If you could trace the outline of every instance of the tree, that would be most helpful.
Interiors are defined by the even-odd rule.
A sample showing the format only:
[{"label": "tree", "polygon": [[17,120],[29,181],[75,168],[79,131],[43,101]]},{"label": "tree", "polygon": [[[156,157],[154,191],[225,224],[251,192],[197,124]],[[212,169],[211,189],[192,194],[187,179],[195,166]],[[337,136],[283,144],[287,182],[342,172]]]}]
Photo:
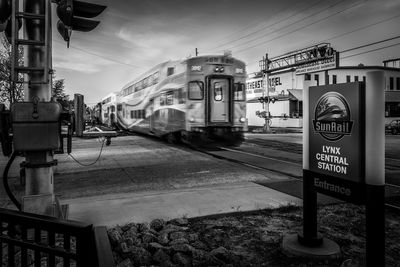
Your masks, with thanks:
[{"label": "tree", "polygon": [[68,96],[65,92],[65,79],[55,79],[55,74],[53,74],[52,93],[52,97],[56,99],[62,106],[64,110],[68,110],[70,105],[69,94]]},{"label": "tree", "polygon": [[[0,103],[4,103],[8,108],[12,103],[16,102],[23,101],[24,95],[24,88],[22,83],[17,83],[15,84],[11,83],[11,46],[8,42],[3,35],[3,39],[2,37],[1,40],[2,47],[0,47]],[[18,52],[18,64],[23,66],[23,48],[21,45]],[[18,73],[18,81],[23,81],[23,75]]]}]

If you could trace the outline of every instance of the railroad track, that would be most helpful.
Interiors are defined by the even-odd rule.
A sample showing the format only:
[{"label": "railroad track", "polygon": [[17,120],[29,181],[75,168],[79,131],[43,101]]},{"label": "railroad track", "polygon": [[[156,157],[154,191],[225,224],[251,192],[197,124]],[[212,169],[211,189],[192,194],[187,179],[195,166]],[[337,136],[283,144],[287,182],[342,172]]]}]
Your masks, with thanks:
[{"label": "railroad track", "polygon": [[[278,173],[298,182],[302,180],[302,165],[299,160],[295,161],[272,156],[267,156],[240,150],[234,148],[218,146],[205,148],[192,146],[193,149],[220,159],[231,161],[254,169]],[[387,199],[386,207],[400,212],[400,184],[386,183],[386,191],[396,195]],[[386,158],[386,161],[390,164],[386,164],[386,168],[396,169],[400,171],[400,160],[390,158]],[[261,161],[266,161],[264,165],[257,164]],[[282,167],[286,165],[286,169]],[[281,192],[288,193],[283,191]]]}]

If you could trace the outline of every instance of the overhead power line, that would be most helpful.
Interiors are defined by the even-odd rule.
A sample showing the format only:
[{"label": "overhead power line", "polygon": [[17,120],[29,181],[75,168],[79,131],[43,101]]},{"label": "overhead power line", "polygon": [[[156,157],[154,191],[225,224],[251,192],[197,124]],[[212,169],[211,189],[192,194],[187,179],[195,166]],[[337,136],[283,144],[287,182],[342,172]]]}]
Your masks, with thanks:
[{"label": "overhead power line", "polygon": [[[324,0],[320,0],[316,2],[314,2],[310,5],[306,6],[305,8],[293,13],[292,13],[288,16],[275,22],[264,27],[255,31],[249,33],[236,39],[234,39],[232,40],[219,45],[212,48],[210,49],[218,48],[227,44],[241,40],[247,37],[255,34],[265,30],[282,22],[287,20],[300,13],[306,10],[307,10],[323,1]],[[343,2],[344,0],[340,1]]]},{"label": "overhead power line", "polygon": [[362,52],[355,54],[343,57],[341,57],[341,60],[344,59],[360,55],[373,52],[388,48],[400,45],[400,43],[396,43],[396,44],[389,45],[387,46],[374,49],[367,51]]},{"label": "overhead power line", "polygon": [[[307,16],[293,22],[289,24],[279,28],[271,32],[268,33],[271,34],[278,32],[291,26],[299,23],[312,17],[322,13],[323,12],[332,8],[346,1],[347,0],[342,0],[321,9]],[[235,45],[229,48],[230,49],[232,49],[252,42],[263,38],[266,36],[259,36],[257,37],[256,37],[240,44]]]},{"label": "overhead power line", "polygon": [[395,36],[397,37],[394,37],[383,40],[375,42],[360,46],[356,47],[341,51],[340,53],[343,53],[355,50],[369,46],[385,42],[396,39],[400,38],[400,36]]},{"label": "overhead power line", "polygon": [[346,11],[360,5],[366,1],[361,1],[354,4],[349,7],[336,12],[330,15],[313,22],[298,28],[289,32],[276,37],[265,41],[260,42],[252,46],[248,47],[235,51],[235,53],[239,53],[246,50],[265,44],[272,41],[288,35],[315,24],[328,19],[330,18]]},{"label": "overhead power line", "polygon": [[383,23],[400,17],[400,14],[397,15],[375,22],[356,29],[348,32],[342,33],[338,35],[333,36],[327,39],[325,39],[319,42],[326,42],[331,40],[334,39],[350,34],[367,28]]},{"label": "overhead power line", "polygon": [[[141,67],[127,63],[123,62],[117,60],[102,56],[92,52],[76,47],[70,45],[69,48],[71,48],[85,53],[88,54],[101,58],[105,60],[112,61],[112,62],[127,66],[137,69],[141,69]],[[65,43],[58,40],[54,39],[52,40],[58,43],[63,44]]]}]

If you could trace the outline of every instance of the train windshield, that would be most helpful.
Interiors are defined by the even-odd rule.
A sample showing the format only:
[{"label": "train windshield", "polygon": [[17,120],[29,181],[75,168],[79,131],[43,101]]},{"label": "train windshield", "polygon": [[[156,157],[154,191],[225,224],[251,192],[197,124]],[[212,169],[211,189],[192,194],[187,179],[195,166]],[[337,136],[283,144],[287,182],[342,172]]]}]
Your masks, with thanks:
[{"label": "train windshield", "polygon": [[189,93],[189,99],[194,100],[202,100],[204,96],[204,86],[202,82],[198,81],[192,81],[190,82],[189,83],[188,91]]}]

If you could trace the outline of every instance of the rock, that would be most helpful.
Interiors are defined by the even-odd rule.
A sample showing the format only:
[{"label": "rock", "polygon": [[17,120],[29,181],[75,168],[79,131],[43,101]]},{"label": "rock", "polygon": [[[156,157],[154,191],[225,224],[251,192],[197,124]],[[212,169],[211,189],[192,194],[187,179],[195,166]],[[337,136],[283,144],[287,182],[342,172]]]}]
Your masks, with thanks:
[{"label": "rock", "polygon": [[173,258],[173,262],[179,265],[179,266],[183,266],[187,267],[192,266],[192,261],[190,257],[182,253],[178,252],[174,254]]},{"label": "rock", "polygon": [[198,241],[193,241],[195,242],[191,243],[191,246],[197,249],[202,250],[206,250],[208,249],[207,245],[199,240],[196,240]]},{"label": "rock", "polygon": [[129,237],[125,239],[124,238],[124,242],[126,242],[128,246],[140,246],[141,242],[141,240],[139,238],[135,237]]},{"label": "rock", "polygon": [[153,261],[160,263],[164,262],[168,262],[169,261],[170,263],[170,257],[163,249],[159,249],[154,253],[153,257]]},{"label": "rock", "polygon": [[192,251],[192,262],[193,266],[205,266],[206,261],[207,257],[206,258],[207,253],[206,251],[198,249],[196,249]]},{"label": "rock", "polygon": [[187,244],[190,242],[185,238],[181,238],[173,240],[168,244],[171,246],[178,244]]},{"label": "rock", "polygon": [[159,234],[158,238],[157,238],[159,243],[163,245],[167,245],[169,242],[170,241],[168,237],[168,233],[161,233],[163,234]]},{"label": "rock", "polygon": [[169,234],[169,238],[172,240],[181,239],[186,237],[186,233],[184,232],[176,231],[178,232],[172,232]]},{"label": "rock", "polygon": [[177,218],[170,221],[173,224],[180,226],[187,226],[189,223],[188,219],[184,218]]},{"label": "rock", "polygon": [[128,246],[126,242],[121,242],[119,245],[120,251],[123,253],[127,253],[131,252],[134,248],[133,246]]},{"label": "rock", "polygon": [[140,223],[138,224],[137,225],[137,229],[139,233],[141,233],[148,232],[150,228],[149,224],[147,223]]},{"label": "rock", "polygon": [[150,228],[156,230],[154,231],[159,231],[164,227],[165,223],[166,222],[162,219],[155,219],[153,220],[152,220],[150,224]]},{"label": "rock", "polygon": [[121,227],[122,232],[125,232],[129,230],[129,228],[130,230],[133,224],[130,223],[122,226]]},{"label": "rock", "polygon": [[161,263],[160,262],[160,267],[175,267],[178,265],[176,265],[170,261],[166,261]]},{"label": "rock", "polygon": [[187,237],[190,243],[198,241],[199,237],[197,233],[192,233],[188,235],[187,236]]},{"label": "rock", "polygon": [[117,267],[133,267],[133,264],[129,258],[127,258],[121,262],[117,264]]},{"label": "rock", "polygon": [[167,248],[160,244],[156,242],[152,242],[148,244],[147,249],[152,253],[153,253],[159,250],[159,249],[166,250],[167,250]]},{"label": "rock", "polygon": [[152,257],[150,252],[145,249],[141,247],[136,247],[132,250],[131,257],[132,262],[133,260],[134,265],[142,266],[145,265],[150,265],[152,260]]},{"label": "rock", "polygon": [[120,232],[114,229],[113,229],[108,233],[109,239],[112,245],[116,245],[120,243],[122,241],[122,237],[120,233],[118,233]]},{"label": "rock", "polygon": [[147,232],[143,234],[142,238],[142,242],[146,244],[153,242],[156,242],[157,241],[157,237],[151,233],[149,232]]},{"label": "rock", "polygon": [[130,227],[127,231],[125,231],[123,235],[125,236],[123,237],[137,237],[138,235],[138,231],[136,227],[134,226]]},{"label": "rock", "polygon": [[213,256],[222,261],[225,263],[229,263],[231,259],[231,254],[226,248],[221,246],[213,250],[209,253],[212,257]]},{"label": "rock", "polygon": [[194,250],[196,250],[193,247],[188,244],[184,243],[179,243],[177,244],[171,245],[171,249],[176,252],[179,252],[190,253]]}]

